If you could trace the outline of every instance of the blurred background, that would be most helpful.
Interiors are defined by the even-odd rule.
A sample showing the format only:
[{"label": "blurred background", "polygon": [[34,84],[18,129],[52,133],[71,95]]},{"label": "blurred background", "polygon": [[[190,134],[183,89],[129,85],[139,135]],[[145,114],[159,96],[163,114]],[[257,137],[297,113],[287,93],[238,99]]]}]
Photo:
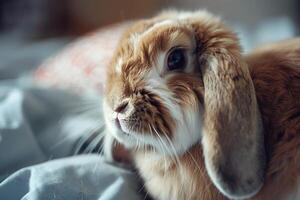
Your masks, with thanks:
[{"label": "blurred background", "polygon": [[[23,70],[27,70],[36,66],[43,60],[56,52],[74,39],[96,29],[123,21],[144,17],[148,17],[153,15],[165,8],[173,8],[189,10],[206,9],[218,15],[222,16],[229,25],[241,36],[243,48],[247,51],[260,44],[272,41],[293,37],[299,34],[299,24],[300,18],[299,14],[300,4],[299,0],[228,0],[129,0],[30,0],[0,0],[0,79],[2,70],[9,68],[20,67],[20,62]],[[6,73],[5,77],[11,77],[15,76],[14,70],[10,70],[11,74]]]}]

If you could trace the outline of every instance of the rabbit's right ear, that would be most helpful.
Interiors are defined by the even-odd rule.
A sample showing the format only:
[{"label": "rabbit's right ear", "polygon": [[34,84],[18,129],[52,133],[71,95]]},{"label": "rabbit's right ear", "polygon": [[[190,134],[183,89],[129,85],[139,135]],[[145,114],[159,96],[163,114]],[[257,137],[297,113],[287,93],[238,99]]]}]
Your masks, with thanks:
[{"label": "rabbit's right ear", "polygon": [[198,54],[199,68],[201,69],[204,86],[204,123],[202,140],[204,156],[206,168],[211,179],[215,185],[223,194],[231,199],[241,199],[248,198],[256,194],[262,188],[265,169],[265,161],[263,135],[259,112],[254,88],[247,64],[243,61],[237,37],[213,16],[205,12],[196,12],[187,19],[187,22],[192,28],[195,33],[196,42],[198,47]]}]

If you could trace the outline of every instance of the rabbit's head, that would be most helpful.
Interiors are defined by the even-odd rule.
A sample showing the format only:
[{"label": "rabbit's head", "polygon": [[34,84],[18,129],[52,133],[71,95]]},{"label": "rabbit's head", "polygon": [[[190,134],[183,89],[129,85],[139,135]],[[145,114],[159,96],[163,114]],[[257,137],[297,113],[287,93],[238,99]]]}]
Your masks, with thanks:
[{"label": "rabbit's head", "polygon": [[166,154],[179,156],[184,153],[195,144],[202,142],[206,168],[213,182],[222,193],[231,198],[244,198],[254,195],[262,186],[264,161],[259,117],[253,85],[246,64],[242,61],[238,39],[235,34],[224,26],[219,19],[204,11],[190,13],[183,12],[167,11],[154,18],[137,22],[124,35],[121,41],[108,70],[104,103],[104,113],[106,122],[111,134],[121,143],[128,148],[135,148],[157,152],[162,155]]}]

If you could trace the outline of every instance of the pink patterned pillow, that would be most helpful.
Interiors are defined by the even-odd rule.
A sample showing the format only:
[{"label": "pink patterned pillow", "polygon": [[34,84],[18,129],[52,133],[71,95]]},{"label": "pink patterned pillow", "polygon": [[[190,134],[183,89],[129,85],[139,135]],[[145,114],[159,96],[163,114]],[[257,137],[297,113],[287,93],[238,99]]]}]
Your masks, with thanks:
[{"label": "pink patterned pillow", "polygon": [[47,84],[45,85],[56,87],[71,89],[78,92],[90,90],[95,90],[98,92],[102,93],[105,80],[106,69],[111,59],[112,55],[123,32],[128,26],[129,23],[124,23],[115,25],[104,28],[102,28],[77,40],[69,45],[57,55],[47,60],[38,67],[34,74],[34,79],[40,83]]}]

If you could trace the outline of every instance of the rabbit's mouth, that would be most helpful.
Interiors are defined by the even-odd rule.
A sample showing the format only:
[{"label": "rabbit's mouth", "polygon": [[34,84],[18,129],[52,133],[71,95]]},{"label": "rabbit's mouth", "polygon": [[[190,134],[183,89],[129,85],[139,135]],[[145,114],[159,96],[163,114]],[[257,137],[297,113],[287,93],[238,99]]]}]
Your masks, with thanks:
[{"label": "rabbit's mouth", "polygon": [[114,121],[116,128],[118,128],[124,135],[128,136],[132,135],[127,131],[124,131],[124,129],[126,130],[126,128],[125,128],[121,128],[125,126],[123,125],[121,125],[122,119],[120,123],[120,121],[118,117],[114,120]]},{"label": "rabbit's mouth", "polygon": [[116,128],[118,129],[124,134],[128,136],[134,136],[132,135],[137,134],[142,135],[144,132],[138,127],[142,127],[140,122],[139,122],[136,120],[132,120],[124,119],[117,117],[114,121]]}]

